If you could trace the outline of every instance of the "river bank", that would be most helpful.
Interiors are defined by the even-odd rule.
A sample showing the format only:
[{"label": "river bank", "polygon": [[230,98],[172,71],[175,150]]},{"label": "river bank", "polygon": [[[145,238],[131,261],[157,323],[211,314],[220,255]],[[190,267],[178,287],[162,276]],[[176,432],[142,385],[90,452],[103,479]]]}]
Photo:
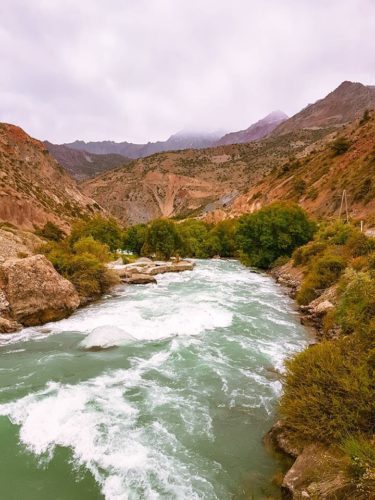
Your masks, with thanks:
[{"label": "river bank", "polygon": [[[264,442],[267,449],[280,453],[292,462],[283,477],[281,483],[282,497],[286,499],[318,498],[337,499],[337,492],[344,491],[348,486],[344,471],[347,464],[343,462],[341,454],[335,447],[328,447],[318,441],[305,446],[295,441],[293,434],[286,423],[282,420],[278,420],[264,436]],[[324,331],[323,326],[325,314],[332,309],[336,303],[337,298],[336,287],[330,287],[319,298],[313,301],[307,306],[300,306],[295,302],[297,310],[299,311],[301,324],[305,325],[310,331],[312,338],[311,344],[319,342],[324,338],[334,339],[337,335],[337,329]],[[269,273],[282,288],[286,294],[294,300],[301,287],[305,270],[302,266],[293,266],[292,260],[283,265],[273,268]],[[328,469],[335,469],[333,474],[327,474]]]}]

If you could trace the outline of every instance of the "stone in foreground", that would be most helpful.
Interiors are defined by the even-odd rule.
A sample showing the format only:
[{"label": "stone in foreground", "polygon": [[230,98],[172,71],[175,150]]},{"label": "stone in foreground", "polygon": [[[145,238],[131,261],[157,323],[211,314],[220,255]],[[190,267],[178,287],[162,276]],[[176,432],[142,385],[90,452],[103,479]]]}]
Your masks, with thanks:
[{"label": "stone in foreground", "polygon": [[6,313],[7,319],[15,321],[25,326],[32,326],[58,320],[68,316],[79,306],[80,302],[77,292],[70,282],[58,274],[50,262],[41,254],[22,259],[10,259],[0,266],[0,287],[9,305]]}]

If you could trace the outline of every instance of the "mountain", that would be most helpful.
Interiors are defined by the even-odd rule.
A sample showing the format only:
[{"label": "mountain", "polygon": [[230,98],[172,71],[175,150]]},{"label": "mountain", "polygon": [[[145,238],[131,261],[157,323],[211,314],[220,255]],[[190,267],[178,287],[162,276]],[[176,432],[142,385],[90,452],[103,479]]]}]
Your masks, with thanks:
[{"label": "mountain", "polygon": [[0,122],[0,221],[12,224],[21,229],[33,229],[37,226],[41,226],[48,221],[54,222],[66,230],[77,217],[91,215],[102,211],[98,204],[79,190],[76,183],[48,152],[43,143],[30,137],[20,127]]},{"label": "mountain", "polygon": [[250,126],[245,130],[229,133],[224,136],[216,142],[216,145],[224,145],[229,144],[244,143],[261,139],[268,136],[276,127],[287,120],[288,116],[282,111],[274,111],[262,119]]},{"label": "mountain", "polygon": [[191,149],[159,153],[145,158],[141,158],[113,171],[106,172],[92,179],[83,182],[80,186],[85,194],[97,200],[99,204],[125,223],[145,222],[158,217],[183,217],[200,215],[230,206],[236,198],[248,188],[258,182],[273,168],[280,166],[290,157],[302,152],[305,148],[319,140],[326,134],[327,130],[317,131],[299,131],[279,137],[272,137],[244,144],[227,145],[204,149]]},{"label": "mountain", "polygon": [[[276,166],[258,182],[253,184],[242,194],[235,198],[229,207],[216,210],[209,215],[208,220],[215,220],[236,216],[256,210],[274,201],[285,200],[297,202],[310,213],[317,217],[338,218],[343,193],[345,189],[350,216],[363,221],[366,229],[375,227],[375,112],[371,111],[367,120],[356,120],[337,129],[285,161],[282,165]],[[346,146],[337,149],[336,141]],[[291,132],[279,137],[290,137]]]},{"label": "mountain", "polygon": [[375,109],[375,86],[366,86],[360,83],[355,83],[344,80],[334,91],[330,93],[324,98],[306,107],[301,111],[287,120],[276,128],[273,133],[279,135],[304,128],[317,128],[337,126],[341,125],[361,117],[365,110]]},{"label": "mountain", "polygon": [[136,144],[127,142],[101,141],[94,142],[76,141],[71,143],[63,144],[68,148],[99,155],[108,154],[112,154],[121,155],[127,158],[135,159],[145,157],[160,152],[193,148],[198,149],[208,147],[215,143],[224,133],[219,131],[210,133],[195,133],[182,131],[169,137],[166,141],[149,142],[146,144]]},{"label": "mountain", "polygon": [[70,148],[66,146],[53,144],[44,140],[44,144],[50,153],[69,174],[77,180],[88,179],[108,170],[113,169],[129,161],[126,157],[116,154],[94,154]]}]

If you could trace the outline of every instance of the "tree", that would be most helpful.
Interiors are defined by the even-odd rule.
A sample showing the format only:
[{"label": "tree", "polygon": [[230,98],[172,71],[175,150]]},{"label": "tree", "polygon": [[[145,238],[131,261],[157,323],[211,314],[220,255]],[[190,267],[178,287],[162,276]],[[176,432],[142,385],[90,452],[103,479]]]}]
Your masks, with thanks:
[{"label": "tree", "polygon": [[71,244],[73,244],[80,239],[84,237],[91,236],[96,240],[107,245],[113,252],[120,248],[122,243],[122,231],[116,220],[112,218],[107,219],[100,216],[93,217],[94,218],[76,223],[72,229],[70,238]]},{"label": "tree", "polygon": [[142,249],[142,255],[151,255],[156,254],[157,257],[165,259],[169,259],[173,255],[178,253],[182,245],[181,239],[176,228],[176,224],[170,220],[164,219],[158,219],[150,223],[147,232],[145,242]]},{"label": "tree", "polygon": [[208,257],[206,246],[206,241],[208,233],[208,225],[202,221],[194,219],[187,219],[175,226],[180,236],[182,244],[181,253],[192,257],[204,258]]},{"label": "tree", "polygon": [[261,209],[257,212],[241,217],[239,221],[239,227],[237,233],[238,244],[244,255],[247,262],[251,265],[262,268],[269,268],[278,257],[291,255],[294,249],[308,242],[312,237],[315,231],[315,224],[308,217],[305,211],[295,203],[277,202]]},{"label": "tree", "polygon": [[236,234],[237,228],[237,220],[224,220],[215,225],[208,234],[206,245],[208,254],[211,256],[218,255],[222,257],[232,257],[235,255],[237,248]]},{"label": "tree", "polygon": [[146,239],[147,230],[147,226],[144,224],[137,224],[128,228],[124,235],[123,241],[122,248],[131,252],[137,255],[141,255],[141,251]]}]

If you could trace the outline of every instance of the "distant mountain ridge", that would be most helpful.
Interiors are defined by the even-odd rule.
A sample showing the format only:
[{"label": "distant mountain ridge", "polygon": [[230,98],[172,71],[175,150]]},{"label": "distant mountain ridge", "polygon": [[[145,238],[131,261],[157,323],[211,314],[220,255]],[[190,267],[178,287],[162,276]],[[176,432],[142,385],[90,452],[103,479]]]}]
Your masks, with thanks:
[{"label": "distant mountain ridge", "polygon": [[44,141],[44,144],[50,153],[67,172],[78,181],[84,180],[95,176],[106,171],[119,167],[129,161],[129,159],[119,154],[95,154],[67,147],[68,146],[52,144],[48,141]]},{"label": "distant mountain ridge", "polygon": [[344,81],[334,90],[325,97],[307,106],[299,112],[278,126],[273,132],[274,135],[280,135],[297,130],[308,128],[323,128],[342,125],[361,117],[365,110],[375,109],[375,86],[367,86],[356,82]]},{"label": "distant mountain ridge", "polygon": [[268,136],[275,128],[288,119],[288,116],[283,112],[278,110],[272,112],[246,129],[241,131],[229,133],[223,136],[215,145],[225,145],[241,143],[245,143],[262,139]]},{"label": "distant mountain ridge", "polygon": [[106,141],[93,141],[87,142],[79,140],[69,143],[62,144],[69,148],[99,155],[106,154],[114,154],[121,155],[125,157],[133,159],[142,158],[160,152],[184,149],[199,149],[209,147],[215,143],[223,134],[223,132],[197,133],[191,133],[182,131],[171,136],[165,141],[150,142],[146,144],[136,144],[125,141],[124,142]]}]

